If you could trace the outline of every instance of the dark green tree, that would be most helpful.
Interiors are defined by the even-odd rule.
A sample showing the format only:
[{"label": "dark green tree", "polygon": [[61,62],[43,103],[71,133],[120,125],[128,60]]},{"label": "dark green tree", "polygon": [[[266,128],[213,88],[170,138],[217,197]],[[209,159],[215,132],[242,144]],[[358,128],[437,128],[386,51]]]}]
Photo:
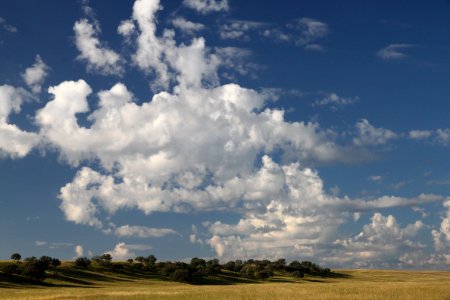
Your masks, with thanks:
[{"label": "dark green tree", "polygon": [[20,262],[21,258],[21,255],[18,253],[13,253],[10,258],[11,259],[15,261],[16,263]]},{"label": "dark green tree", "polygon": [[36,257],[30,257],[25,259],[25,262],[23,268],[22,275],[27,278],[38,281],[40,281],[44,280],[46,276],[46,272],[44,272],[48,269],[49,265],[47,258],[48,257],[43,257],[43,259],[36,259]]},{"label": "dark green tree", "polygon": [[52,258],[51,263],[51,268],[53,272],[54,275],[58,274],[57,273],[57,267],[61,265],[61,261],[60,260],[56,258]]},{"label": "dark green tree", "polygon": [[91,259],[90,261],[87,257],[80,257],[75,260],[75,266],[83,268],[87,268],[91,263]]}]

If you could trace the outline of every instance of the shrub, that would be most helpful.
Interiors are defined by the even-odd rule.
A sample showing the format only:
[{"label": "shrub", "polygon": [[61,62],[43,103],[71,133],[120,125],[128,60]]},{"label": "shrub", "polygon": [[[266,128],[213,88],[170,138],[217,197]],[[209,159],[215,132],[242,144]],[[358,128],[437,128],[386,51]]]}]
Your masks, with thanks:
[{"label": "shrub", "polygon": [[49,265],[48,260],[47,262],[47,257],[43,257],[43,259],[38,260],[34,257],[30,257],[25,260],[25,263],[23,267],[22,274],[23,276],[33,280],[41,281],[45,279],[46,275],[45,271],[48,269]]},{"label": "shrub", "polygon": [[234,261],[231,261],[227,262],[224,266],[223,265],[224,269],[231,271],[235,271],[236,269],[236,263]]},{"label": "shrub", "polygon": [[20,274],[22,271],[20,265],[16,264],[7,264],[3,266],[1,270],[3,272],[6,274],[10,275],[15,274]]},{"label": "shrub", "polygon": [[254,273],[255,278],[258,279],[263,280],[268,278],[272,276],[271,275],[270,272],[266,270],[261,270],[263,271],[258,271]]},{"label": "shrub", "polygon": [[138,270],[142,270],[144,267],[145,266],[141,263],[134,263],[132,266],[133,269]]},{"label": "shrub", "polygon": [[297,271],[299,270],[295,271],[292,273],[292,276],[295,278],[303,278],[304,276],[304,275],[303,271]]},{"label": "shrub", "polygon": [[75,266],[79,267],[86,268],[91,264],[91,261],[86,257],[80,257],[75,260]]},{"label": "shrub", "polygon": [[191,277],[189,270],[185,269],[176,269],[169,277],[170,280],[181,282],[186,282],[190,281]]}]

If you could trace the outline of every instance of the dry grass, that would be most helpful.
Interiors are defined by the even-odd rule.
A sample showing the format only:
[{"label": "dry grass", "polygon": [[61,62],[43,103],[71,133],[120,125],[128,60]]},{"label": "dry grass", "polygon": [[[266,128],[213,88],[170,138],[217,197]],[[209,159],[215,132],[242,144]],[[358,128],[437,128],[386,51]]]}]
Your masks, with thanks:
[{"label": "dry grass", "polygon": [[306,277],[298,281],[287,277],[276,277],[269,281],[261,283],[240,283],[224,285],[192,285],[163,281],[156,279],[143,279],[117,274],[90,273],[86,272],[87,277],[82,280],[72,280],[65,274],[57,279],[49,279],[47,286],[39,286],[21,283],[8,283],[0,279],[0,299],[138,299],[177,299],[181,300],[200,299],[206,300],[217,299],[243,300],[250,299],[272,300],[277,299],[313,299],[317,300],[328,299],[426,299],[450,299],[450,272],[418,271],[347,270],[342,270],[338,273],[348,275],[348,278],[330,278]]}]

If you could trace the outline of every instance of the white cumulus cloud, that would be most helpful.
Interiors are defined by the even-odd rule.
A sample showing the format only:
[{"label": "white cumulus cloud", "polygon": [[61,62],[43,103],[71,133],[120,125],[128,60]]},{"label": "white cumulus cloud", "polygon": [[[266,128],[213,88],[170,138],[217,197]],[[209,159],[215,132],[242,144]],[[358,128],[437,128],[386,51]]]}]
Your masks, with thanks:
[{"label": "white cumulus cloud", "polygon": [[9,85],[0,85],[0,155],[6,155],[12,157],[22,157],[28,154],[39,142],[39,136],[35,133],[24,131],[20,129],[17,125],[9,123],[10,114],[17,113],[21,111],[22,104],[26,101],[33,98],[28,92],[21,88],[16,88]]},{"label": "white cumulus cloud", "polygon": [[80,245],[76,245],[74,251],[76,255],[76,257],[82,257],[84,253],[84,250],[82,246]]},{"label": "white cumulus cloud", "polygon": [[80,53],[78,59],[86,62],[88,71],[96,72],[96,73],[108,75],[121,75],[123,72],[123,68],[119,54],[104,46],[100,41],[98,37],[100,29],[97,23],[92,24],[88,19],[84,18],[75,23],[73,29],[75,33],[75,43]]},{"label": "white cumulus cloud", "polygon": [[133,244],[127,244],[122,242],[117,244],[116,244],[113,250],[105,252],[111,255],[113,260],[121,260],[121,261],[136,257],[136,253],[133,251],[143,251],[152,249],[152,247],[147,245]]}]

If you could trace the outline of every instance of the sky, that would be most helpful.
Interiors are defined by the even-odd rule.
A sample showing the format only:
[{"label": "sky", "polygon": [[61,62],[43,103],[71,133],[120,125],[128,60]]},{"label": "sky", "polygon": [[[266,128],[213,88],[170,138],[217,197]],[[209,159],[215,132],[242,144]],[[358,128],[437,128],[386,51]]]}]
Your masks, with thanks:
[{"label": "sky", "polygon": [[152,254],[161,260],[185,260],[193,257],[218,258],[223,262],[232,259],[266,259],[309,260],[334,268],[446,269],[450,268],[450,101],[450,3],[446,1],[238,1],[234,0],[38,1],[0,1],[0,259],[7,259],[15,251],[25,257],[47,255],[64,259],[110,253],[117,260]]}]

